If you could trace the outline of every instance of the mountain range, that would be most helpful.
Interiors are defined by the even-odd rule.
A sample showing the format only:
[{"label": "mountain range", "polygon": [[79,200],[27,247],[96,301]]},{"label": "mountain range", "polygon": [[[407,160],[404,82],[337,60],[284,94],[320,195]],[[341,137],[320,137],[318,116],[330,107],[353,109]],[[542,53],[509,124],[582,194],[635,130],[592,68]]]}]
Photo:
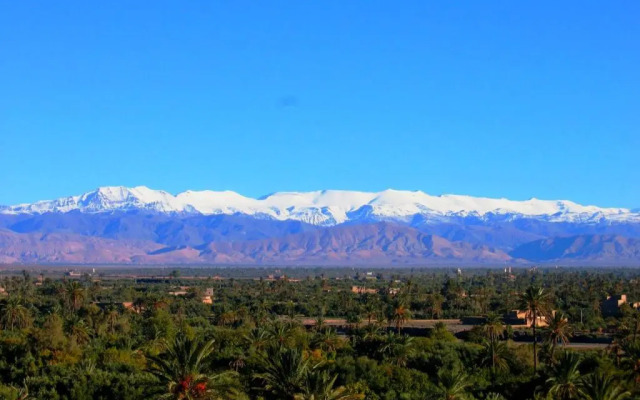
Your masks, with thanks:
[{"label": "mountain range", "polygon": [[544,263],[594,265],[640,265],[640,212],[623,208],[606,208],[587,206],[564,200],[554,201],[533,199],[522,201],[454,195],[433,196],[419,191],[387,190],[375,193],[331,190],[308,192],[281,192],[255,199],[228,191],[188,191],[175,195],[141,186],[135,188],[103,187],[81,195],[34,203],[0,207],[0,263],[181,264],[298,264],[315,265],[336,264],[379,265],[492,265]]}]

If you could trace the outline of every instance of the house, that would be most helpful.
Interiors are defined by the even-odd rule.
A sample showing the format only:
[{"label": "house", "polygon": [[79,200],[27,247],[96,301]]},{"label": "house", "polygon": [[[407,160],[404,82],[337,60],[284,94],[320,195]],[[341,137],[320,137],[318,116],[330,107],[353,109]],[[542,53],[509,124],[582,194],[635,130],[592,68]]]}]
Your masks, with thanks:
[{"label": "house", "polygon": [[201,300],[203,304],[207,304],[209,305],[213,304],[213,300],[212,296],[208,295],[204,295]]},{"label": "house", "polygon": [[620,294],[622,295],[609,296],[602,302],[601,307],[601,312],[603,317],[607,317],[616,316],[620,314],[620,309],[623,304],[629,304],[629,306],[636,309],[640,308],[640,302],[629,303],[626,294]]},{"label": "house", "polygon": [[284,274],[278,275],[269,274],[265,281],[277,281],[296,282],[300,282],[300,279],[294,279],[290,278]]},{"label": "house", "polygon": [[397,295],[400,291],[400,289],[398,288],[388,288],[387,292],[388,292],[389,295],[393,296]]},{"label": "house", "polygon": [[168,292],[168,295],[175,296],[185,296],[189,294],[191,290],[191,286],[178,286],[173,290]]},{"label": "house", "polygon": [[123,302],[121,303],[122,307],[126,310],[129,310],[136,313],[140,313],[143,309],[143,307],[139,307],[135,306],[133,302]]},{"label": "house", "polygon": [[113,308],[118,308],[122,310],[130,310],[134,312],[138,313],[142,310],[134,306],[134,302],[126,302],[104,301],[95,301],[91,303],[103,310],[107,310]]},{"label": "house", "polygon": [[378,278],[373,272],[369,271],[365,273],[359,272],[353,277],[356,280],[364,281],[371,280],[377,280]]},{"label": "house", "polygon": [[[529,327],[533,327],[533,318],[527,315],[527,311],[523,310],[512,310],[504,315],[504,320],[505,324],[510,325],[523,325]],[[536,320],[536,327],[545,327],[548,325],[546,316],[537,315]],[[556,310],[552,310],[552,315],[555,315]]]},{"label": "house", "polygon": [[515,281],[516,277],[512,272],[512,267],[509,266],[509,267],[504,268],[504,272],[505,276],[508,281]]},{"label": "house", "polygon": [[370,294],[374,294],[378,293],[378,290],[373,288],[367,288],[363,286],[352,286],[351,288],[351,292],[354,293],[359,294],[363,294],[367,293]]}]

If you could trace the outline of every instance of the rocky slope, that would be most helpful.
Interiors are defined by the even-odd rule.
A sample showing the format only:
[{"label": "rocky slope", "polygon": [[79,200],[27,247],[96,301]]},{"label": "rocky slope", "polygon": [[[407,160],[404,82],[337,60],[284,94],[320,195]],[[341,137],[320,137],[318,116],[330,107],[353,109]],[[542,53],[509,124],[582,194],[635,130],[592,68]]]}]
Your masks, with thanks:
[{"label": "rocky slope", "polygon": [[579,235],[566,237],[551,238],[534,241],[520,246],[511,252],[511,256],[537,262],[581,263],[596,264],[631,265],[640,265],[640,239],[623,237],[618,235]]}]

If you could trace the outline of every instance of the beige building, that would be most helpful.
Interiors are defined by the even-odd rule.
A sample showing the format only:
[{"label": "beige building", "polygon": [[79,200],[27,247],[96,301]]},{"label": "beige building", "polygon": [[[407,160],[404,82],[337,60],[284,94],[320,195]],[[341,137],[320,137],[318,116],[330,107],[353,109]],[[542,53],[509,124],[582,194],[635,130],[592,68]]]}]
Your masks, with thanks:
[{"label": "beige building", "polygon": [[370,294],[374,294],[378,293],[378,290],[376,289],[371,288],[367,288],[363,286],[352,286],[351,289],[352,293],[361,294],[369,293]]},{"label": "beige building", "polygon": [[[524,325],[528,327],[533,327],[533,318],[527,315],[527,312],[522,310],[512,310],[504,316],[505,323],[512,325]],[[538,315],[536,318],[536,327],[544,327],[548,326],[547,317]],[[552,311],[552,315],[555,315],[556,310]]]}]

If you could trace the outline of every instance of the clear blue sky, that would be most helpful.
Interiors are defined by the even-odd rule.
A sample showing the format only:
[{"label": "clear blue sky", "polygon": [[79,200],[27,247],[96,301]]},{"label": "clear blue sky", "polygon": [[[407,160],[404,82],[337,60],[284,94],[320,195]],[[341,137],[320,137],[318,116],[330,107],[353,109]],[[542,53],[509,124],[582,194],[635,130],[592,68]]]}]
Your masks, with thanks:
[{"label": "clear blue sky", "polygon": [[283,190],[350,189],[375,191],[390,188],[513,198],[567,199],[605,206],[640,207],[640,4],[637,0],[542,2],[488,1],[395,2],[363,1],[99,1],[0,1],[0,205],[81,193],[103,185],[143,185],[176,193],[188,189],[233,190],[252,197]]}]

